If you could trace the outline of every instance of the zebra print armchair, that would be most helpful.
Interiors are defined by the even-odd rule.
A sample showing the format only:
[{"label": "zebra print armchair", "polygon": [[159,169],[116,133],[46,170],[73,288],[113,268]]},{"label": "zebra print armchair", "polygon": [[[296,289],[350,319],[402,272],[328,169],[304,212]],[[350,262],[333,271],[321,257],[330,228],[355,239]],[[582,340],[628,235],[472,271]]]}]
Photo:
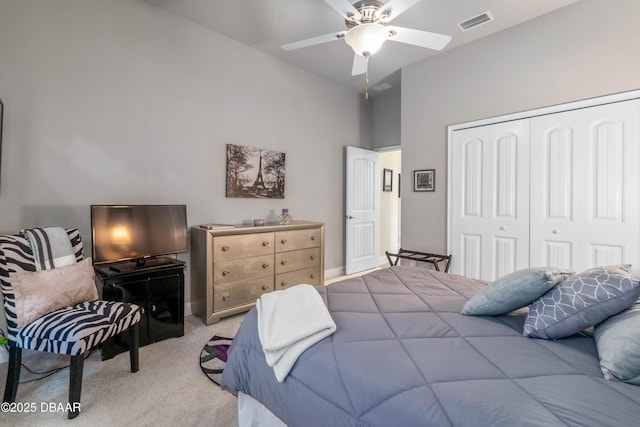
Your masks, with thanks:
[{"label": "zebra print armchair", "polygon": [[[7,335],[9,351],[8,371],[3,402],[15,402],[19,381],[23,348],[33,350],[67,355],[71,356],[70,368],[69,407],[72,408],[68,414],[69,420],[80,414],[80,399],[84,359],[87,352],[109,338],[127,329],[129,335],[131,372],[137,372],[139,367],[138,356],[138,323],[141,317],[140,308],[135,304],[97,300],[78,304],[49,313],[19,328],[16,307],[16,297],[10,281],[10,273],[31,272],[36,271],[34,256],[28,239],[23,235],[1,235],[0,240],[0,283],[4,299],[4,305],[7,323]],[[83,259],[82,241],[78,229],[66,229],[77,262]]]}]

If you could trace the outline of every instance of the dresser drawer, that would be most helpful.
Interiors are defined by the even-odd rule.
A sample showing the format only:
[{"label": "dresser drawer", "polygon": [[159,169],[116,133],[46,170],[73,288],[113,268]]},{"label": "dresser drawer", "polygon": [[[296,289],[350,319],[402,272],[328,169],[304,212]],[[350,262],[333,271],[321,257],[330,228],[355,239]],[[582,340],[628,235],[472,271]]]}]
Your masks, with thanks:
[{"label": "dresser drawer", "polygon": [[320,275],[319,268],[315,267],[276,275],[275,290],[280,290],[299,284],[308,284],[316,286],[320,285]]},{"label": "dresser drawer", "polygon": [[274,273],[274,258],[272,254],[248,258],[229,260],[225,260],[216,262],[213,271],[214,286],[217,285],[273,275]]},{"label": "dresser drawer", "polygon": [[275,270],[276,274],[307,268],[316,267],[320,266],[320,248],[310,248],[312,249],[307,249],[277,253],[275,256]]},{"label": "dresser drawer", "polygon": [[277,252],[294,250],[316,247],[320,247],[321,241],[321,230],[319,229],[307,229],[299,230],[281,231],[275,233],[276,249]]},{"label": "dresser drawer", "polygon": [[273,277],[266,277],[264,278],[247,280],[240,282],[216,286],[214,289],[214,299],[213,303],[214,311],[217,311],[254,302],[264,293],[270,292],[274,290],[273,281]]},{"label": "dresser drawer", "polygon": [[255,234],[224,236],[217,236],[213,238],[213,257],[214,261],[234,259],[268,254],[274,252],[274,233],[259,233]]}]

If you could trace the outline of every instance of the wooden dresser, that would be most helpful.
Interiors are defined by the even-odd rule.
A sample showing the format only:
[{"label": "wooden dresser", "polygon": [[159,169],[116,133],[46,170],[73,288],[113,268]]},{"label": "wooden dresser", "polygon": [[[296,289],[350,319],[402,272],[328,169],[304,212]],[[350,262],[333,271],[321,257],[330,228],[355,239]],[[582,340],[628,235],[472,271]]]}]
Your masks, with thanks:
[{"label": "wooden dresser", "polygon": [[261,294],[303,283],[318,285],[324,284],[324,224],[315,222],[295,221],[288,225],[272,224],[261,226],[235,226],[231,228],[207,229],[196,227],[191,228],[191,310],[208,325],[219,322],[221,318],[251,309]]}]

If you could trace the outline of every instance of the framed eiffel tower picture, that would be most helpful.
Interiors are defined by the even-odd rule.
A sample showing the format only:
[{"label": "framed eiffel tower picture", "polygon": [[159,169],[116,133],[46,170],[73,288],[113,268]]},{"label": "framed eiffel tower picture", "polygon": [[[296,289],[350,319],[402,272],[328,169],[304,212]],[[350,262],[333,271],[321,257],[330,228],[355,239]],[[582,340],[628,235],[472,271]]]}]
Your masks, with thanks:
[{"label": "framed eiffel tower picture", "polygon": [[226,197],[243,198],[272,198],[283,199],[285,186],[285,153],[273,151],[252,147],[227,144],[226,187]]}]

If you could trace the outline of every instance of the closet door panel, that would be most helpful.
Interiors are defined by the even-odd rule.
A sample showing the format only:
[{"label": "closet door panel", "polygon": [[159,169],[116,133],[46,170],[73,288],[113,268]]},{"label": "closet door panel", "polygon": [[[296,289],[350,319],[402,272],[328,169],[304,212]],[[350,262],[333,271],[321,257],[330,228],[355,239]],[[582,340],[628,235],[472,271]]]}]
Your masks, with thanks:
[{"label": "closet door panel", "polygon": [[543,261],[540,262],[536,261],[532,261],[532,266],[553,266],[565,269],[572,269],[572,264],[571,257],[573,252],[571,242],[555,241],[545,241],[543,251]]},{"label": "closet door panel", "polygon": [[483,146],[487,144],[485,140],[476,137],[464,142],[463,145],[462,170],[464,182],[462,188],[463,201],[463,206],[461,214],[465,217],[471,217],[482,218],[482,212],[483,192],[482,188],[483,178]]},{"label": "closet door panel", "polygon": [[455,159],[455,167],[456,173],[451,175],[451,208],[453,218],[450,229],[451,253],[457,255],[458,262],[452,263],[452,272],[466,276],[479,279],[482,275],[484,243],[483,235],[487,221],[485,209],[487,195],[484,189],[484,172],[486,165],[486,147],[488,143],[488,133],[486,128],[474,128],[455,132],[451,158]]},{"label": "closet door panel", "polygon": [[493,270],[495,273],[496,278],[512,272],[517,269],[517,239],[513,238],[495,237],[494,239]]},{"label": "closet door panel", "polygon": [[638,201],[640,197],[639,150],[640,101],[633,100],[532,118],[531,123],[531,212],[530,241],[531,265],[545,265],[569,268],[578,271],[599,265],[636,262],[640,254],[640,225]]},{"label": "closet door panel", "polygon": [[461,248],[460,255],[461,274],[467,277],[477,278],[481,278],[482,255],[483,243],[482,245],[483,235],[462,234],[460,237]]},{"label": "closet door panel", "polygon": [[547,217],[561,220],[571,220],[572,204],[572,172],[573,133],[571,129],[563,128],[556,128],[548,131],[542,143],[545,144],[546,155],[542,160],[542,164],[538,161],[531,161],[535,168],[543,164],[547,172],[548,185],[546,189],[546,213]]},{"label": "closet door panel", "polygon": [[595,181],[595,217],[599,220],[610,220],[620,223],[623,219],[623,183],[624,167],[623,148],[624,144],[623,123],[609,121],[597,125],[594,133]]},{"label": "closet door panel", "polygon": [[528,160],[529,120],[520,120],[462,130],[454,132],[451,154],[454,173],[451,177],[451,223],[450,232],[451,252],[455,260],[452,264],[452,272],[477,279],[491,280],[521,268],[528,267],[529,252],[528,231],[528,185],[529,165]]}]

